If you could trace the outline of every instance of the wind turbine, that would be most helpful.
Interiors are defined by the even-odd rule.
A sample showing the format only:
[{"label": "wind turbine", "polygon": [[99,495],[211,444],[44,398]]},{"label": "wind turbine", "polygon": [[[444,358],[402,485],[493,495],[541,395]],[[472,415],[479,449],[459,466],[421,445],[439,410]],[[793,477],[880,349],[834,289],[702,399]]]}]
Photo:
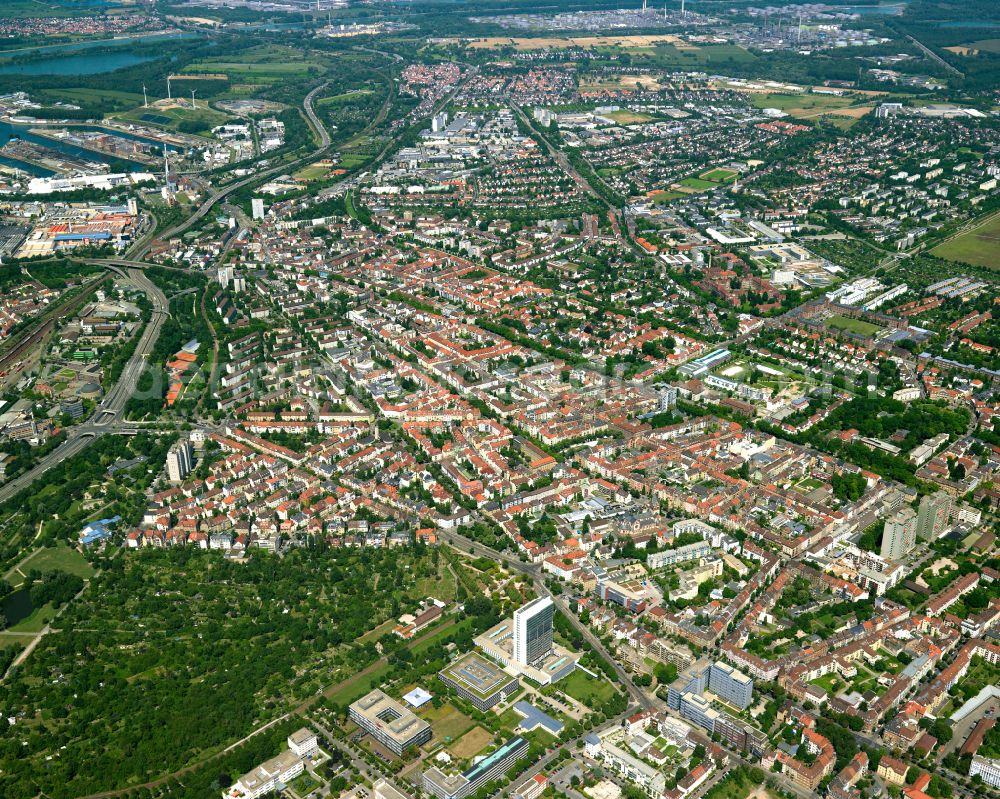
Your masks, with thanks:
[{"label": "wind turbine", "polygon": [[172,100],[171,92],[171,88],[170,77],[168,74],[167,79],[168,100]]},{"label": "wind turbine", "polygon": [[148,108],[148,102],[146,92],[146,87],[144,84],[143,86],[144,104],[144,108]]},{"label": "wind turbine", "polygon": [[196,90],[192,90],[191,94],[192,98],[192,106],[191,104],[192,109],[196,109],[195,98],[195,96]]}]

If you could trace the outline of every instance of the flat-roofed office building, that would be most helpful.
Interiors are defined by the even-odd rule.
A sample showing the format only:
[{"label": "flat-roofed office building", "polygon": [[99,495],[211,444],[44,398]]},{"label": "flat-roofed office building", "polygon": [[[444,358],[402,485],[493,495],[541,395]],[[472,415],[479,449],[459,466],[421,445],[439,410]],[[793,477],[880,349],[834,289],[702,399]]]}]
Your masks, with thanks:
[{"label": "flat-roofed office building", "polygon": [[423,790],[439,799],[464,799],[486,784],[502,776],[528,749],[527,741],[518,735],[506,742],[495,751],[465,771],[459,774],[446,774],[435,766],[423,772]]},{"label": "flat-roofed office building", "polygon": [[418,717],[407,708],[377,688],[349,706],[349,718],[378,741],[396,754],[401,755],[407,748],[425,743],[432,738],[432,730],[430,724]]},{"label": "flat-roofed office building", "polygon": [[474,653],[469,653],[450,664],[439,672],[439,679],[472,704],[479,710],[485,712],[515,693],[519,690],[519,680],[509,675],[501,668]]}]

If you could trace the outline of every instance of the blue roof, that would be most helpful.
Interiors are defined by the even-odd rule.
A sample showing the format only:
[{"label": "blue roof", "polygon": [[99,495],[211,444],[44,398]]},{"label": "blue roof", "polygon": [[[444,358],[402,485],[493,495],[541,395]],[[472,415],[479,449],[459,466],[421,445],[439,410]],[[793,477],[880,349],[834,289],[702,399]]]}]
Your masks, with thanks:
[{"label": "blue roof", "polygon": [[558,735],[563,729],[563,724],[537,708],[528,702],[521,700],[514,705],[515,711],[524,716],[519,726],[526,731],[530,731],[540,726],[550,732],[554,735]]},{"label": "blue roof", "polygon": [[103,240],[111,240],[111,234],[105,230],[100,232],[84,233],[68,233],[58,234],[54,237],[57,242],[68,241]]}]

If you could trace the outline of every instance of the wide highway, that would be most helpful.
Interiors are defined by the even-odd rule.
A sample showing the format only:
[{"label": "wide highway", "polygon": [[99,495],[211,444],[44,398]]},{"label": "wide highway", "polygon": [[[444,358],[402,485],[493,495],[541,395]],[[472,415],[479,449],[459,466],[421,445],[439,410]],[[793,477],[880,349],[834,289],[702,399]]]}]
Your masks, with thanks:
[{"label": "wide highway", "polygon": [[[256,172],[246,178],[219,189],[207,198],[197,210],[183,222],[168,230],[158,234],[156,238],[166,240],[182,233],[203,217],[220,201],[237,190],[262,179],[274,175],[287,172],[302,163],[315,160],[331,145],[331,137],[313,109],[312,101],[316,94],[325,87],[327,83],[323,83],[313,89],[304,99],[303,108],[311,124],[321,139],[319,148],[311,154],[287,163],[281,163],[276,166],[262,172]],[[151,239],[134,252],[137,257],[141,257],[148,250]]]}]

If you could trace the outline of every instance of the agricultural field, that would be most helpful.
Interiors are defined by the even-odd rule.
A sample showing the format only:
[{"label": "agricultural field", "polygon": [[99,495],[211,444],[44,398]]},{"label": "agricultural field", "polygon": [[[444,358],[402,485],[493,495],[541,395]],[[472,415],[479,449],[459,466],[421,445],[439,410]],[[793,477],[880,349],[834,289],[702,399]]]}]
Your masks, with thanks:
[{"label": "agricultural field", "polygon": [[699,46],[695,47],[690,45],[678,46],[671,44],[659,44],[651,54],[641,53],[652,66],[668,69],[699,67],[719,67],[753,63],[757,57],[739,45],[725,44]]},{"label": "agricultural field", "polygon": [[933,249],[931,253],[938,257],[993,269],[1000,268],[1000,214],[996,214],[981,223]]},{"label": "agricultural field", "polygon": [[805,93],[798,94],[764,93],[752,95],[752,103],[759,108],[776,108],[786,113],[793,118],[801,120],[822,117],[827,118],[840,128],[849,128],[873,109],[870,96],[842,96]]},{"label": "agricultural field", "polygon": [[[75,2],[68,2],[64,0],[48,0],[44,5],[44,12],[47,17],[71,17],[88,15],[93,13],[93,7],[85,3]],[[29,18],[38,16],[40,3],[36,0],[3,0],[3,16],[7,18]],[[100,9],[108,13],[133,11],[135,3],[130,0],[120,0],[120,2],[109,2]]]},{"label": "agricultural field", "polygon": [[1000,39],[985,39],[972,42],[966,44],[944,47],[944,49],[961,56],[970,57],[976,57],[981,53],[1000,54]]}]

